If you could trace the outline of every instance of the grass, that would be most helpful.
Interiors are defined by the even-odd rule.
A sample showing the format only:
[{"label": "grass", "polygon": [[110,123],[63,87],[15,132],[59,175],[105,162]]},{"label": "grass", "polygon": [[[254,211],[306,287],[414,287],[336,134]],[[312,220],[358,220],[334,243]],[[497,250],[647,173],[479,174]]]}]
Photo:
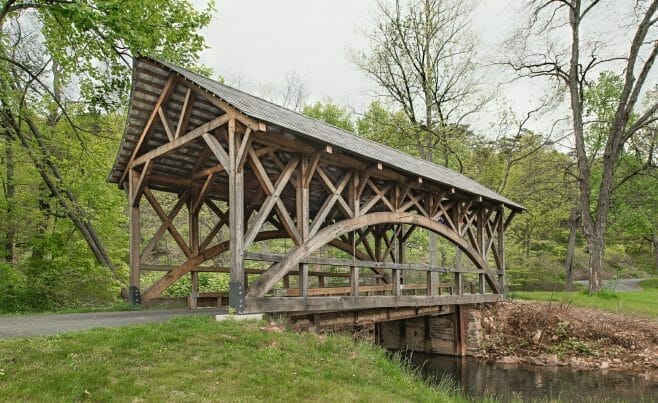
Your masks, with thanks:
[{"label": "grass", "polygon": [[543,301],[554,301],[571,304],[576,306],[597,308],[613,312],[618,312],[641,315],[650,317],[658,320],[658,280],[654,279],[652,280],[644,280],[640,284],[645,290],[633,292],[616,292],[604,291],[594,294],[590,294],[586,292],[547,292],[539,291],[517,292],[510,293],[510,296],[515,299]]},{"label": "grass", "polygon": [[366,343],[356,343],[346,336],[266,332],[260,329],[265,323],[228,321],[218,323],[207,317],[175,318],[165,323],[110,329],[100,329],[47,337],[0,340],[0,395],[2,401],[70,401],[74,400],[119,401],[145,400],[150,401],[299,401],[303,400],[344,401],[465,401],[453,391],[430,387],[398,362],[389,358],[384,350]]}]

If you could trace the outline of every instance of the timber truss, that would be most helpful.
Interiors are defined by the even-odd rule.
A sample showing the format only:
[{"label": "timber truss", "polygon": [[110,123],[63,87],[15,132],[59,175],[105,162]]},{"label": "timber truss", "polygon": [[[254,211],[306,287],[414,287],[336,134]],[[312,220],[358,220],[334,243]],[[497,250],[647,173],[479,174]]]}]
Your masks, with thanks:
[{"label": "timber truss", "polygon": [[[126,137],[117,164],[123,164],[117,182],[126,189],[130,206],[130,282],[134,302],[149,303],[158,299],[166,289],[184,276],[191,275],[190,305],[195,306],[199,295],[198,272],[229,273],[229,288],[212,294],[220,304],[226,301],[239,312],[308,312],[432,306],[500,301],[505,287],[504,233],[516,211],[503,203],[428,179],[420,172],[412,173],[391,167],[387,162],[370,159],[340,148],[340,144],[325,143],[249,115],[187,78],[171,71],[154,61],[138,58],[129,121]],[[405,244],[419,231],[430,231],[454,244],[472,263],[449,268],[432,263],[406,263]],[[150,262],[153,250],[166,233],[170,235],[184,260],[174,265],[160,265]],[[150,240],[143,242],[140,214],[147,204],[161,221]],[[257,242],[284,238],[289,248],[282,254],[255,252]],[[141,285],[143,272],[162,271],[163,275],[145,288]],[[210,227],[202,234],[199,221],[200,211],[212,218]],[[164,192],[174,196],[175,202],[166,209],[158,198]],[[230,264],[224,267],[205,264],[224,255]],[[317,255],[328,249],[340,251],[331,257]],[[464,283],[464,275],[477,279],[468,285]],[[246,264],[263,264],[261,270]],[[217,238],[221,231],[229,237]]]}]

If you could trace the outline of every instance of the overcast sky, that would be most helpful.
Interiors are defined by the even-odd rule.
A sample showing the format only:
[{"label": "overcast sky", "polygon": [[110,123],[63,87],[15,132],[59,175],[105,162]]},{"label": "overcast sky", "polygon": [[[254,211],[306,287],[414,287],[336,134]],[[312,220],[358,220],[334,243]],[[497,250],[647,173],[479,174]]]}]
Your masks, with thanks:
[{"label": "overcast sky", "polygon": [[[281,81],[288,73],[295,72],[304,79],[309,91],[308,102],[328,98],[338,103],[346,105],[356,112],[363,112],[373,97],[373,83],[351,63],[348,54],[350,48],[363,49],[367,44],[361,32],[370,28],[373,20],[374,1],[358,0],[295,0],[277,1],[255,0],[217,0],[215,18],[203,32],[209,47],[202,55],[201,61],[214,69],[215,74],[223,75],[229,84],[252,88]],[[509,35],[509,31],[514,25],[514,12],[506,9],[507,0],[483,0],[477,8],[473,18],[475,30],[481,35],[484,52],[494,53],[500,41]],[[524,113],[529,107],[531,100],[541,96],[541,89],[536,85],[530,86],[526,83],[517,83],[503,90],[500,99],[507,98],[517,112]],[[472,122],[476,128],[484,129],[494,115],[490,114],[478,117],[478,122]],[[199,6],[205,2],[194,0]],[[500,78],[492,77],[492,82]]]}]

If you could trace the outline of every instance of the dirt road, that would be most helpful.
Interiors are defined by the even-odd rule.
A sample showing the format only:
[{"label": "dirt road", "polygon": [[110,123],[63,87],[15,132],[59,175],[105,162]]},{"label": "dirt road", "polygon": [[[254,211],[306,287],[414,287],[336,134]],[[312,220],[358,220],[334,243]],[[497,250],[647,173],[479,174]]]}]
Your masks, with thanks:
[{"label": "dirt road", "polygon": [[[614,291],[641,291],[642,287],[639,286],[639,282],[644,279],[620,279],[618,280],[602,280],[602,284],[604,288],[609,286],[613,288]],[[581,281],[575,281],[575,283],[583,284],[587,288],[589,284],[589,280],[583,280]]]},{"label": "dirt road", "polygon": [[27,337],[62,333],[100,327],[116,327],[134,324],[161,322],[177,316],[226,314],[226,309],[211,309],[206,308],[195,310],[164,310],[109,312],[62,314],[55,314],[20,316],[6,316],[0,317],[0,338],[17,337]]}]

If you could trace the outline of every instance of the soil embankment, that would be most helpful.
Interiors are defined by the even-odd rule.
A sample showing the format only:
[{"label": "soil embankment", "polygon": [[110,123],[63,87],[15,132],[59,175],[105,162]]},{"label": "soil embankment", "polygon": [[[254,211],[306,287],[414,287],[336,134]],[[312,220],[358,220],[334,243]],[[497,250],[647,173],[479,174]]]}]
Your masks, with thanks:
[{"label": "soil embankment", "polygon": [[644,317],[606,312],[594,309],[576,307],[565,304],[531,303],[508,302],[489,306],[482,311],[479,350],[475,355],[497,362],[513,364],[523,362],[538,365],[556,365],[569,366],[584,369],[625,369],[654,372],[658,370],[658,322]]}]

